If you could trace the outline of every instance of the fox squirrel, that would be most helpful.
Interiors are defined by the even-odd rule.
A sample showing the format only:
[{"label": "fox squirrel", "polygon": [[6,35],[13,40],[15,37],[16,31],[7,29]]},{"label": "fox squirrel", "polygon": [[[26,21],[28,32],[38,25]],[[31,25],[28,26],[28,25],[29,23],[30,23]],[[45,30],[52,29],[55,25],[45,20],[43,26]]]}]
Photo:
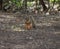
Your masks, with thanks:
[{"label": "fox squirrel", "polygon": [[26,19],[25,24],[25,28],[29,30],[32,28],[32,24],[30,20],[28,19]]}]

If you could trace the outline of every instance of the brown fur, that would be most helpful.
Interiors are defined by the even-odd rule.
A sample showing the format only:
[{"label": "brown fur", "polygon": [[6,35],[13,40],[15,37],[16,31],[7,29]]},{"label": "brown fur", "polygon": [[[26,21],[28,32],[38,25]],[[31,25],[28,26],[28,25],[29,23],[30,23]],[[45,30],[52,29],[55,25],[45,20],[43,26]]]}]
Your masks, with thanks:
[{"label": "brown fur", "polygon": [[30,21],[26,21],[25,24],[25,28],[29,30],[32,28],[32,25]]}]

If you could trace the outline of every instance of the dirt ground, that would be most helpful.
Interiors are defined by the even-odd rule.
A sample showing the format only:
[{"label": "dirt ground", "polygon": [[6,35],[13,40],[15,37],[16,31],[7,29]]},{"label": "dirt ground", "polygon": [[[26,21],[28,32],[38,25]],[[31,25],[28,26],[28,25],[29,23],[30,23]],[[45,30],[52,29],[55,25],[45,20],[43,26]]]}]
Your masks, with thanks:
[{"label": "dirt ground", "polygon": [[[39,15],[28,15],[24,14],[26,15],[22,14],[12,14],[0,13],[0,49],[60,49],[60,15],[50,15],[44,16],[46,15],[43,16]],[[32,17],[33,16],[34,19],[36,23],[36,28],[32,28],[31,30],[27,30],[24,28],[25,20],[25,18],[28,16]]]}]

